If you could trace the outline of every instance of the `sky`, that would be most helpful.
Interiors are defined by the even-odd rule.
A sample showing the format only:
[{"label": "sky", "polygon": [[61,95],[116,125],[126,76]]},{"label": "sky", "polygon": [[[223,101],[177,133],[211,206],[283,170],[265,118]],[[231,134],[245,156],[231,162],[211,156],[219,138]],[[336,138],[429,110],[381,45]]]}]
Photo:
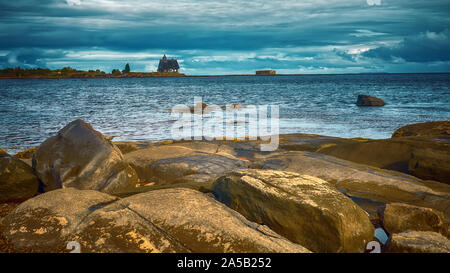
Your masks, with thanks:
[{"label": "sky", "polygon": [[38,67],[55,69],[68,66],[82,70],[99,69],[108,72],[115,68],[122,69],[128,62],[132,71],[150,72],[156,71],[159,60],[163,54],[178,60],[181,68],[180,72],[192,75],[215,74],[247,74],[262,69],[273,69],[282,74],[292,73],[309,74],[389,72],[387,73],[450,72],[450,0],[305,0],[301,1],[259,0],[246,1],[226,0],[184,0],[180,1],[155,0],[114,1],[110,0],[0,0],[0,68],[13,67],[34,68]]}]

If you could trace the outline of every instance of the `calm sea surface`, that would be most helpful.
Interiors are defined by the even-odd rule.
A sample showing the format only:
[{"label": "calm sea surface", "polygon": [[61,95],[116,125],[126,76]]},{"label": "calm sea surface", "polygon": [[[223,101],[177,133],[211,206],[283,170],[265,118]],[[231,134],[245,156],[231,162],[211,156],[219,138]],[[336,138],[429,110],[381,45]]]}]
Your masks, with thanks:
[{"label": "calm sea surface", "polygon": [[[39,144],[74,119],[79,118],[91,123],[94,127],[105,135],[116,136],[115,140],[151,140],[170,139],[174,119],[167,110],[177,104],[193,105],[195,96],[201,96],[206,104],[224,105],[233,103],[259,105],[267,104],[280,105],[280,133],[312,133],[332,136],[347,137],[388,138],[399,127],[413,123],[437,120],[450,120],[450,74],[427,74],[387,75],[332,75],[265,77],[225,77],[106,79],[20,80],[0,80],[0,146],[10,152],[15,152]],[[361,108],[356,106],[355,102],[358,94],[365,94],[382,98],[388,103],[385,107]]]}]

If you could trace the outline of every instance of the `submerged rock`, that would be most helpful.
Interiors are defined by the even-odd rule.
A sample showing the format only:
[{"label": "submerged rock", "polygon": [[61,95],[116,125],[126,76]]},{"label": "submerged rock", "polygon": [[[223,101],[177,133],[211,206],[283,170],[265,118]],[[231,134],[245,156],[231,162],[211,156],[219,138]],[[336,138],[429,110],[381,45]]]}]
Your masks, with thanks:
[{"label": "submerged rock", "polygon": [[0,156],[0,202],[11,201],[25,200],[32,197],[36,194],[38,190],[39,182],[37,177],[34,173],[32,168],[25,163],[20,160],[10,156]]},{"label": "submerged rock", "polygon": [[436,121],[432,122],[417,123],[405,126],[398,129],[393,133],[392,138],[403,137],[424,137],[428,138],[449,137],[450,135],[450,121]]},{"label": "submerged rock", "polygon": [[366,213],[347,197],[338,191],[326,181],[315,177],[288,172],[269,170],[239,170],[223,176],[216,181],[213,191],[216,198],[243,215],[249,220],[266,225],[278,233],[292,241],[300,244],[316,252],[364,252],[366,244],[373,238],[374,229]]},{"label": "submerged rock", "polygon": [[380,210],[380,217],[384,227],[390,234],[399,233],[410,230],[415,231],[430,231],[439,232],[446,236],[447,236],[447,228],[444,222],[444,217],[442,212],[436,211],[430,208],[421,207],[398,203],[390,203]]},{"label": "submerged rock", "polygon": [[386,104],[382,99],[375,97],[364,95],[358,95],[357,101],[356,104],[358,106],[383,106]]},{"label": "submerged rock", "polygon": [[24,202],[2,220],[3,235],[15,251],[55,252],[64,250],[68,242],[74,241],[80,244],[82,252],[249,252],[309,252],[306,248],[288,241],[266,227],[248,221],[241,215],[213,199],[197,191],[186,189],[174,189],[160,190],[136,195],[121,199],[96,191],[67,188],[49,192]]},{"label": "submerged rock", "polygon": [[33,159],[33,167],[44,186],[44,190],[48,191],[63,187],[74,187],[80,189],[89,189],[101,191],[109,193],[116,193],[129,190],[135,187],[138,181],[137,173],[123,160],[122,154],[118,148],[109,141],[100,133],[94,130],[91,125],[81,120],[75,120],[59,131],[57,136],[51,137],[41,144],[34,154]]},{"label": "submerged rock", "polygon": [[450,253],[450,242],[447,238],[440,234],[435,232],[425,231],[409,231],[395,234],[390,237],[386,246],[387,252],[398,253]]}]

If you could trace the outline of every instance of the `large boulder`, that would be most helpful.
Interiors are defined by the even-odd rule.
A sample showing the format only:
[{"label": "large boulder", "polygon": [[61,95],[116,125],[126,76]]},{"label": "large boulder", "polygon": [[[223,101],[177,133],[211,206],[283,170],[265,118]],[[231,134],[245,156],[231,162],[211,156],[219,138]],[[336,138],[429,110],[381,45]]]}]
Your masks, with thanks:
[{"label": "large boulder", "polygon": [[172,189],[155,191],[121,199],[96,191],[67,188],[53,191],[40,195],[21,204],[12,212],[1,220],[2,234],[8,244],[8,249],[13,251],[34,252],[64,252],[69,242],[79,243],[81,252],[249,252],[309,252],[308,250],[283,238],[266,227],[250,222],[242,216],[210,197],[197,191],[186,189]]},{"label": "large boulder", "polygon": [[383,106],[386,104],[382,99],[375,97],[364,95],[358,95],[357,101],[356,104],[358,106]]},{"label": "large boulder", "polygon": [[439,181],[450,185],[450,138],[445,142],[441,142],[441,149],[434,149],[426,147],[415,148],[411,154],[411,157],[408,163],[408,169],[409,173],[413,175],[422,179]]},{"label": "large boulder", "polygon": [[39,182],[37,177],[34,173],[32,168],[25,163],[20,160],[13,157],[7,156],[2,156],[0,159],[0,202],[11,201],[16,201],[25,200],[32,197],[36,194],[38,190]]},{"label": "large boulder", "polygon": [[366,213],[351,200],[338,191],[326,181],[315,177],[288,172],[268,170],[239,170],[226,175],[218,179],[214,187],[213,192],[216,198],[243,215],[249,220],[266,225],[278,233],[292,241],[300,244],[316,252],[364,252],[366,245],[373,237],[374,229]]},{"label": "large boulder", "polygon": [[237,169],[247,167],[250,162],[235,157],[225,152],[218,152],[218,145],[194,142],[189,144],[185,143],[181,144],[165,145],[135,151],[125,155],[126,160],[137,172],[144,187],[136,189],[132,192],[137,192],[170,187],[185,187],[192,188],[204,191],[208,191],[216,178],[227,172]]},{"label": "large boulder", "polygon": [[400,203],[390,203],[379,211],[381,220],[386,231],[392,234],[411,230],[416,231],[430,231],[439,232],[447,236],[447,229],[442,212],[437,211],[430,208],[419,207]]},{"label": "large boulder", "polygon": [[32,159],[34,153],[37,149],[39,147],[32,147],[20,152],[19,152],[13,156],[19,159]]},{"label": "large boulder", "polygon": [[107,204],[113,204],[118,198],[97,191],[68,188],[49,192],[23,203],[2,220],[3,234],[12,251],[23,252],[65,252],[69,242],[75,242],[79,244],[82,252],[187,252],[188,250],[154,226],[148,221],[125,207],[119,206],[110,209]]},{"label": "large boulder", "polygon": [[315,152],[328,147],[340,144],[358,143],[369,139],[355,138],[350,139],[325,136],[313,134],[302,134],[296,133],[294,134],[283,134],[279,135],[279,145],[277,150],[272,152],[266,151],[261,151],[261,145],[270,143],[267,141],[259,139],[253,140],[245,139],[229,139],[205,141],[175,141],[173,145],[186,147],[199,152],[216,153],[228,155],[232,155],[239,158],[244,158],[251,161],[274,152],[285,151],[306,151]]},{"label": "large boulder", "polygon": [[450,137],[450,121],[436,121],[434,122],[428,122],[413,124],[402,127],[398,129],[393,133],[392,138],[401,137],[424,137],[429,138]]},{"label": "large boulder", "polygon": [[109,203],[114,202],[117,198],[101,192],[89,190],[79,190],[72,188],[66,188],[52,191],[35,197],[26,201],[21,204],[12,212],[2,219],[3,235],[9,242],[15,251],[59,252],[65,249],[69,241],[73,241],[77,239],[75,235],[77,228],[85,218],[95,210]]},{"label": "large boulder", "polygon": [[115,203],[108,206],[95,210],[79,225],[76,236],[76,241],[80,243],[83,252],[119,253],[123,252],[136,253],[170,253],[181,252],[183,253],[192,252],[176,239],[157,226],[153,224],[151,219],[145,218],[119,203]]},{"label": "large boulder", "polygon": [[435,232],[425,231],[409,231],[395,234],[390,237],[386,245],[387,252],[398,253],[450,253],[450,242],[447,238],[440,234]]},{"label": "large boulder", "polygon": [[141,181],[149,181],[154,178],[150,168],[151,164],[161,159],[181,157],[183,156],[200,154],[195,151],[189,148],[184,147],[175,145],[162,145],[164,146],[159,146],[142,149],[131,152],[124,155],[126,162],[135,169]]},{"label": "large boulder", "polygon": [[160,183],[177,183],[191,181],[207,182],[212,181],[216,178],[225,173],[237,169],[246,167],[250,164],[246,161],[229,156],[225,156],[213,154],[209,154],[205,155],[196,155],[173,158],[162,159],[151,164],[151,171],[153,174],[155,179]]},{"label": "large boulder", "polygon": [[123,156],[119,149],[108,140],[100,133],[94,130],[91,125],[81,120],[75,120],[59,131],[57,136],[51,137],[41,144],[34,154],[33,159],[33,167],[44,186],[45,191],[53,190],[58,188],[73,187],[80,189],[87,189],[96,190],[108,193],[117,193],[130,190],[135,187],[138,181],[137,173],[123,160]]},{"label": "large boulder", "polygon": [[412,150],[412,145],[401,141],[391,141],[390,139],[373,140],[350,143],[346,143],[326,146],[316,152],[329,155],[339,158],[362,164],[364,164],[380,168],[399,171],[401,172],[408,173],[408,166]]},{"label": "large boulder", "polygon": [[398,171],[413,175],[422,179],[439,181],[450,184],[450,139],[434,139],[411,137],[397,137],[391,139],[373,140],[350,143],[339,143],[335,145],[330,145],[318,150],[317,152],[337,157],[343,159],[359,163],[381,168]]},{"label": "large boulder", "polygon": [[146,219],[151,219],[153,224],[177,239],[193,252],[310,252],[302,246],[290,242],[266,227],[249,221],[241,215],[210,197],[195,190],[179,188],[154,191],[136,195],[124,199],[119,202]]},{"label": "large boulder", "polygon": [[[444,213],[447,221],[450,219],[450,186],[442,183],[430,181],[425,181],[409,175],[393,171],[385,170],[355,163],[322,154],[306,152],[296,152],[292,151],[273,154],[255,163],[252,168],[270,169],[290,171],[313,176],[320,178],[332,184],[369,212],[374,212],[385,203],[397,202],[410,204],[425,207],[433,208]],[[365,207],[366,203],[369,207]],[[377,207],[371,207],[373,205]]]}]

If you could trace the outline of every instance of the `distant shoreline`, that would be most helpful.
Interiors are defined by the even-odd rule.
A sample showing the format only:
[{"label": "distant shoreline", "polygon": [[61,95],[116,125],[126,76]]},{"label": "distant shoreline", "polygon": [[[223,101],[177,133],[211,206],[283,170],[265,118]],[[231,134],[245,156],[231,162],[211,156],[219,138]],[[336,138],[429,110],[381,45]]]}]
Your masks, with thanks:
[{"label": "distant shoreline", "polygon": [[283,74],[267,75],[245,74],[235,74],[213,75],[186,75],[181,73],[173,74],[169,74],[159,75],[136,72],[131,75],[119,75],[117,76],[109,74],[101,75],[91,75],[83,76],[79,75],[63,76],[58,77],[54,76],[28,76],[10,77],[12,76],[2,77],[0,75],[0,80],[3,79],[70,79],[95,79],[130,78],[189,78],[212,77],[272,77],[301,76],[320,76],[353,75],[403,75],[426,74],[450,74],[450,72],[431,72],[409,73],[390,73],[386,72],[374,73],[347,73],[325,74]]}]

